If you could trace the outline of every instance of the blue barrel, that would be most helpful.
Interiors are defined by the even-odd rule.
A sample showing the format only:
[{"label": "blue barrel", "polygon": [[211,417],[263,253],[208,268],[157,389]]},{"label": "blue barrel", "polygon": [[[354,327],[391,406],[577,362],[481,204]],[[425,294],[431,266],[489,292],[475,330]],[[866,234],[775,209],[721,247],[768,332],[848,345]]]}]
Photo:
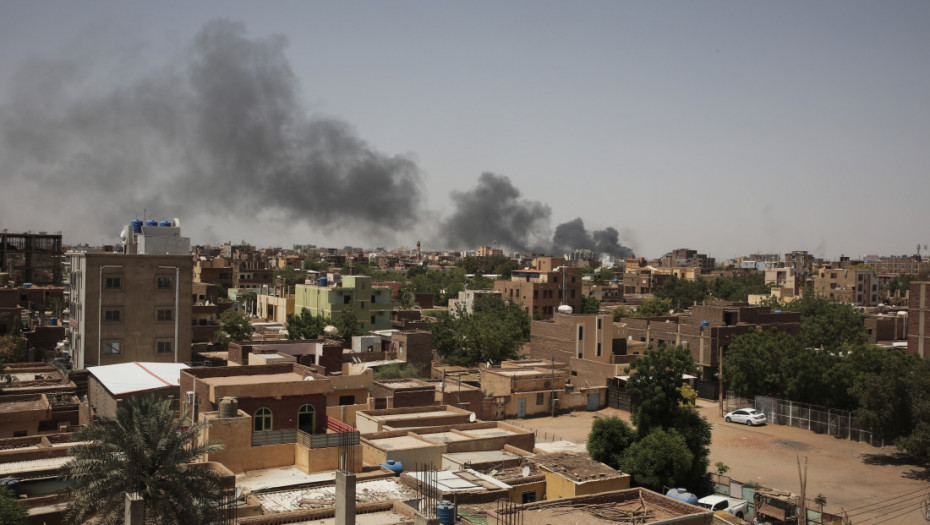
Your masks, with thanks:
[{"label": "blue barrel", "polygon": [[57,326],[58,322],[57,318],[55,317],[49,317],[48,320],[48,325],[51,326]]},{"label": "blue barrel", "polygon": [[318,286],[324,287],[327,286],[328,282],[327,277],[321,277],[317,279]]},{"label": "blue barrel", "polygon": [[159,227],[169,227],[172,225],[171,221],[164,220],[159,222]]},{"label": "blue barrel", "polygon": [[454,503],[443,499],[437,506],[437,516],[441,525],[454,525],[456,512]]},{"label": "blue barrel", "polygon": [[133,219],[130,224],[132,229],[132,232],[138,234],[142,233],[142,231],[143,221],[138,219]]},{"label": "blue barrel", "polygon": [[403,472],[403,467],[401,461],[388,460],[380,465],[384,467],[393,472],[396,476],[400,476]]},{"label": "blue barrel", "polygon": [[694,494],[689,492],[684,488],[674,488],[669,490],[666,494],[666,496],[692,505],[697,505],[698,499]]},{"label": "blue barrel", "polygon": [[145,222],[145,226],[153,227],[157,227],[158,225],[158,221],[156,220],[150,219]]}]

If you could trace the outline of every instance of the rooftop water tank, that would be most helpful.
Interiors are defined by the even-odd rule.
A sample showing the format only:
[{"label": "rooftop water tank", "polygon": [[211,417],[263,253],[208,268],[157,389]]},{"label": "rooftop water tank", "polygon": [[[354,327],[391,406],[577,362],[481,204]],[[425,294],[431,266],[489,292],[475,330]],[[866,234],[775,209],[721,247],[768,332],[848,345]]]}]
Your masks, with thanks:
[{"label": "rooftop water tank", "polygon": [[666,496],[692,505],[697,505],[698,499],[694,494],[689,492],[684,488],[674,488],[669,490],[666,494]]},{"label": "rooftop water tank", "polygon": [[144,223],[143,221],[138,219],[135,219],[131,221],[130,225],[133,233],[134,233],[138,234],[142,232],[142,227]]},{"label": "rooftop water tank", "polygon": [[158,226],[158,221],[153,219],[152,219],[145,221],[145,226],[156,227]]},{"label": "rooftop water tank", "polygon": [[571,306],[567,305],[560,305],[557,310],[559,313],[566,314],[571,314],[573,313],[573,309]]},{"label": "rooftop water tank", "polygon": [[456,512],[454,503],[443,499],[436,507],[436,514],[440,524],[443,525],[454,525]]},{"label": "rooftop water tank", "polygon": [[403,467],[401,461],[388,460],[380,465],[384,467],[393,472],[396,476],[400,476],[403,472]]},{"label": "rooftop water tank", "polygon": [[225,396],[221,399],[218,407],[219,417],[222,418],[234,418],[238,416],[238,402],[236,397]]},{"label": "rooftop water tank", "polygon": [[703,320],[700,323],[700,327],[701,331],[710,326],[710,325],[709,321]]},{"label": "rooftop water tank", "polygon": [[326,287],[328,283],[328,281],[326,277],[321,277],[317,279],[318,286],[322,287]]},{"label": "rooftop water tank", "polygon": [[51,326],[57,326],[58,322],[58,319],[55,317],[49,317],[48,320],[48,325]]},{"label": "rooftop water tank", "polygon": [[164,220],[159,222],[159,226],[162,227],[170,227],[172,226],[172,222],[167,220]]}]

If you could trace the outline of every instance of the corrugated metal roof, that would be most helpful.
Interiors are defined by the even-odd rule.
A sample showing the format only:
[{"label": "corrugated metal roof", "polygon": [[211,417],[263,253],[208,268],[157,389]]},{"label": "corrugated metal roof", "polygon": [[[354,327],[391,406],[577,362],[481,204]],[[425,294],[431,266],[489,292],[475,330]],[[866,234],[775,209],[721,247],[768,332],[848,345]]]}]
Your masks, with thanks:
[{"label": "corrugated metal roof", "polygon": [[129,363],[91,367],[87,370],[109,391],[114,395],[119,395],[163,388],[167,386],[179,386],[180,371],[189,367],[182,363],[145,363],[133,362]]}]

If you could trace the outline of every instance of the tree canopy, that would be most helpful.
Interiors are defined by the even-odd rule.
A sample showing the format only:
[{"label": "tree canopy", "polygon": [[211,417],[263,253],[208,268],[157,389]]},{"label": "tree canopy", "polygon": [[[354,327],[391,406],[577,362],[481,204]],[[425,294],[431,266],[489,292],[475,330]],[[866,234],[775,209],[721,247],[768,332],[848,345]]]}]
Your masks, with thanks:
[{"label": "tree canopy", "polygon": [[26,507],[18,502],[16,497],[12,490],[4,485],[0,485],[0,523],[7,525],[26,525],[28,522],[28,511]]},{"label": "tree canopy", "polygon": [[71,523],[83,523],[94,518],[103,524],[123,523],[125,493],[139,493],[144,500],[146,524],[206,523],[218,518],[225,497],[220,475],[214,471],[196,464],[206,454],[220,450],[222,446],[217,442],[198,443],[197,438],[205,423],[197,423],[186,427],[185,415],[177,420],[168,400],[158,400],[152,397],[130,398],[119,410],[114,418],[103,418],[78,432],[74,439],[79,442],[70,449],[73,459],[62,467],[62,479],[72,482],[67,517]]},{"label": "tree canopy", "polygon": [[801,313],[801,343],[808,348],[823,348],[827,350],[838,350],[845,346],[859,346],[866,341],[867,335],[862,318],[852,305],[807,293],[801,298],[787,304],[785,310]]},{"label": "tree canopy", "polygon": [[654,429],[643,438],[631,445],[622,456],[621,467],[623,471],[631,474],[635,483],[655,491],[663,492],[663,488],[685,485],[694,461],[694,455],[689,449],[683,436],[675,429],[666,430],[660,427]]},{"label": "tree canopy", "polygon": [[518,350],[529,339],[530,323],[529,317],[520,305],[506,303],[500,297],[488,294],[476,296],[473,311],[470,315],[463,310],[454,314],[447,311],[439,312],[437,322],[431,325],[434,346],[439,354],[450,364],[468,366],[487,361],[497,362],[515,358]]},{"label": "tree canopy", "polygon": [[249,340],[255,328],[249,323],[249,319],[243,314],[234,310],[230,309],[222,313],[220,317],[221,330],[226,333],[231,341],[240,341]]},{"label": "tree canopy", "polygon": [[621,469],[622,456],[626,451],[636,440],[636,431],[624,420],[614,416],[610,417],[600,417],[594,420],[586,445],[587,450],[592,459],[606,464],[616,469]]},{"label": "tree canopy", "polygon": [[333,324],[337,329],[339,334],[343,339],[348,340],[355,336],[362,335],[362,329],[360,326],[356,311],[352,308],[348,307],[343,309],[340,313],[333,318]]},{"label": "tree canopy", "polygon": [[334,323],[328,316],[313,316],[308,309],[302,308],[299,314],[288,314],[287,319],[288,339],[315,339],[320,338],[324,333],[324,328]]},{"label": "tree canopy", "polygon": [[599,313],[600,309],[600,300],[592,296],[582,295],[582,314],[595,314]]}]

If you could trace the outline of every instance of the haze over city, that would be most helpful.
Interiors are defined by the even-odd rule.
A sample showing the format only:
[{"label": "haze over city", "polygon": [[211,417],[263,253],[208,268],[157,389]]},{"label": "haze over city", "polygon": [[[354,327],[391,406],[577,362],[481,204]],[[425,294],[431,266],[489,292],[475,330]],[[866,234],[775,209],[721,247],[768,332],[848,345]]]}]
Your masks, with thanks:
[{"label": "haze over city", "polygon": [[670,3],[589,2],[570,4],[530,2],[261,4],[242,2],[159,3],[15,2],[0,7],[0,215],[4,228],[62,230],[65,242],[114,243],[130,218],[180,218],[195,244],[245,240],[257,245],[312,243],[324,245],[412,246],[420,239],[428,249],[473,249],[483,244],[511,250],[597,249],[611,254],[653,257],[686,245],[721,259],[756,252],[809,251],[820,257],[910,253],[926,239],[930,120],[930,3],[890,2]]}]

